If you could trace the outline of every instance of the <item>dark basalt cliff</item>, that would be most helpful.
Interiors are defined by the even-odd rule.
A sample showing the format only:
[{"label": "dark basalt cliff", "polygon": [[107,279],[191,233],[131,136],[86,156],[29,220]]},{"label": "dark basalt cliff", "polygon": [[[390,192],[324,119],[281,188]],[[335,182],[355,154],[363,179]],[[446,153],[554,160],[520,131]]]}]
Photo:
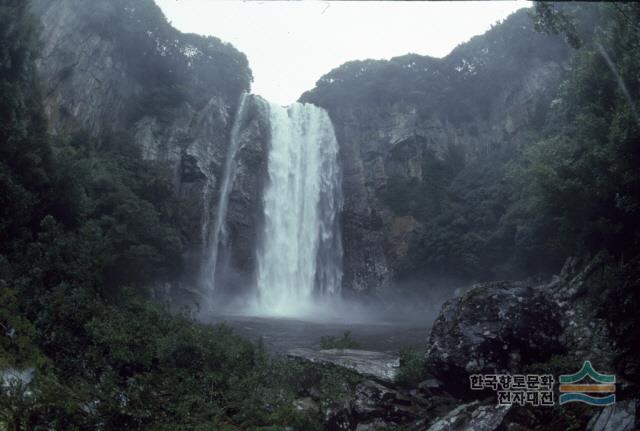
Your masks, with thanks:
[{"label": "dark basalt cliff", "polygon": [[[509,165],[539,135],[563,72],[569,50],[561,39],[537,33],[524,10],[439,59],[411,54],[388,61],[358,61],[348,63],[324,76],[302,99],[328,109],[339,141],[345,199],[342,220],[345,256],[345,289],[357,292],[375,292],[402,281],[454,279],[462,282],[533,274],[557,260],[531,259],[521,253],[528,238],[519,228],[509,192]],[[52,133],[62,135],[84,130],[107,146],[121,133],[140,151],[143,159],[164,166],[174,185],[180,204],[180,229],[185,245],[185,276],[166,285],[173,289],[179,285],[197,295],[197,286],[217,199],[231,132],[241,94],[249,89],[251,74],[244,55],[216,39],[181,33],[171,27],[153,2],[100,1],[90,4],[76,0],[36,1],[32,9],[42,18],[43,53],[38,65],[44,87],[46,113]],[[250,284],[254,271],[256,227],[260,224],[261,195],[268,144],[268,130],[263,105],[253,96],[241,129],[237,176],[230,195],[228,222],[229,238],[223,276],[237,286]]]},{"label": "dark basalt cliff", "polygon": [[[51,133],[62,136],[84,131],[103,146],[110,146],[117,137],[136,149],[147,162],[163,166],[171,179],[180,203],[180,229],[185,245],[185,275],[179,280],[168,280],[164,294],[174,299],[195,294],[209,235],[207,228],[215,211],[231,131],[241,94],[248,91],[252,77],[246,57],[230,45],[215,38],[182,33],[172,28],[153,1],[111,1],[48,0],[33,2],[32,9],[41,18],[43,48],[38,67],[43,85],[45,109]],[[259,104],[251,97],[240,140],[238,176],[230,197],[229,214],[231,237],[230,267],[246,273],[252,273],[253,242],[261,191],[261,169],[265,162],[266,147],[264,115],[258,115]],[[174,292],[178,285],[183,293]]]},{"label": "dark basalt cliff", "polygon": [[[411,54],[388,61],[371,60],[350,62],[330,72],[318,81],[316,88],[304,94],[300,100],[322,106],[330,112],[341,148],[345,202],[343,225],[345,248],[345,280],[349,288],[359,291],[385,288],[391,281],[410,280],[418,277],[445,278],[463,281],[512,276],[526,265],[519,262],[509,263],[506,271],[498,267],[514,259],[516,244],[515,232],[509,232],[504,219],[508,211],[507,187],[497,188],[509,181],[505,166],[539,135],[564,69],[563,65],[569,53],[561,39],[537,33],[524,9],[485,33],[458,47],[443,60]],[[468,214],[481,214],[482,220],[470,220]],[[453,244],[464,244],[457,250]]]}]

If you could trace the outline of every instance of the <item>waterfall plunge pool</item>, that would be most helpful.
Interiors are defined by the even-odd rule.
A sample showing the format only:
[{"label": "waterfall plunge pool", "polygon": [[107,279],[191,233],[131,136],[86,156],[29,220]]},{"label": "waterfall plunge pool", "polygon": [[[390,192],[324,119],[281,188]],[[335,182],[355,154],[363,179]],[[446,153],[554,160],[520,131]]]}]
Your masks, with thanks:
[{"label": "waterfall plunge pool", "polygon": [[343,336],[346,331],[350,331],[350,338],[357,343],[359,349],[396,353],[402,348],[426,349],[430,327],[430,323],[398,322],[357,322],[309,320],[302,320],[293,318],[252,316],[246,315],[227,315],[222,314],[210,316],[205,320],[207,324],[224,324],[234,329],[235,332],[255,342],[261,339],[266,350],[270,353],[286,353],[289,349],[300,348],[321,349],[321,337],[329,336],[339,338]]}]

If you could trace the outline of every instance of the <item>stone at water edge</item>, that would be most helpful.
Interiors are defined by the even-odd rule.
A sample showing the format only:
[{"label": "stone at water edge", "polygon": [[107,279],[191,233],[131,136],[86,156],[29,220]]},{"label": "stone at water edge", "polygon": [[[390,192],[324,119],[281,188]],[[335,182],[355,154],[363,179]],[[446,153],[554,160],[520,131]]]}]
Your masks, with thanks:
[{"label": "stone at water edge", "polygon": [[430,378],[423,381],[418,384],[418,389],[428,390],[435,389],[439,389],[443,388],[443,383],[439,380],[435,378]]},{"label": "stone at water edge", "polygon": [[[409,430],[424,430],[425,424],[435,417],[445,414],[454,407],[456,400],[448,396],[425,396],[416,390],[404,390],[393,385],[399,365],[399,357],[385,353],[350,349],[341,349],[315,350],[299,348],[288,351],[288,356],[321,365],[330,365],[344,367],[370,379],[363,381],[356,386],[353,398],[345,402],[334,403],[324,410],[327,430],[356,430],[367,431],[402,426]],[[424,384],[439,387],[441,383],[434,378]]]},{"label": "stone at water edge", "polygon": [[485,431],[494,431],[501,425],[510,408],[509,406],[481,405],[476,401],[471,403],[461,405],[451,411],[444,417],[434,422],[427,431],[445,431],[462,430]]},{"label": "stone at water edge", "polygon": [[393,382],[397,376],[400,363],[399,357],[385,353],[372,351],[349,349],[337,349],[315,350],[303,348],[296,348],[288,351],[288,356],[303,359],[313,363],[337,365],[351,370],[357,373],[384,381],[389,382]]}]

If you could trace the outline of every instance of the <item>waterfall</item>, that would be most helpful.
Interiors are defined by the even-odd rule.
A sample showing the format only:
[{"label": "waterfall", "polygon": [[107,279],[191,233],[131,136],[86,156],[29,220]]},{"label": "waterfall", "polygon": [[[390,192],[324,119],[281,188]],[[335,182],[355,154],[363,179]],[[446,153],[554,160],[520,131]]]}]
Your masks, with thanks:
[{"label": "waterfall", "polygon": [[213,228],[210,234],[211,238],[208,255],[205,261],[204,281],[208,289],[208,293],[212,295],[215,290],[215,278],[219,252],[221,246],[226,244],[226,217],[230,193],[235,179],[236,167],[236,154],[239,146],[240,134],[245,114],[248,95],[244,92],[241,97],[240,101],[230,135],[230,139],[225,160],[223,175],[219,191],[219,197],[214,220]]},{"label": "waterfall", "polygon": [[268,159],[268,176],[263,196],[264,226],[257,253],[257,289],[259,310],[264,313],[278,315],[303,315],[323,299],[339,293],[342,279],[342,249],[338,217],[342,202],[342,198],[337,160],[338,146],[331,121],[326,111],[313,105],[296,103],[286,108],[269,103],[271,142]]}]

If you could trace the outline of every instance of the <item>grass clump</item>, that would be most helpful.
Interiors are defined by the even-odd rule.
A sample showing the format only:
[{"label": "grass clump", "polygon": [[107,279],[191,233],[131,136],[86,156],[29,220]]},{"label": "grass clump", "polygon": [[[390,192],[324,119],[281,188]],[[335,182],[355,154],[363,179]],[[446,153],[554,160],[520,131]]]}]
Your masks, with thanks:
[{"label": "grass clump", "polygon": [[356,349],[360,348],[360,344],[355,341],[351,336],[351,331],[345,331],[342,336],[343,337],[325,336],[321,337],[320,344],[322,349]]},{"label": "grass clump", "polygon": [[399,351],[400,359],[400,365],[398,374],[396,378],[396,383],[403,386],[415,386],[420,382],[428,378],[428,375],[424,363],[424,354],[423,350],[406,348]]}]

